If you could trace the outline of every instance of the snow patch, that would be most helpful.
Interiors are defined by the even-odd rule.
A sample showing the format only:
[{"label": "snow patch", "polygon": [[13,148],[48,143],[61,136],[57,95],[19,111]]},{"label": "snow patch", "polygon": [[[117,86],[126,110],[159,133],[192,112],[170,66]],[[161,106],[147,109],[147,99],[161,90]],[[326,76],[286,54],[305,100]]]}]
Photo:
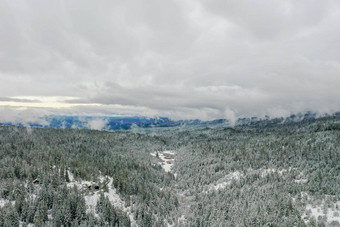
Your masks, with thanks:
[{"label": "snow patch", "polygon": [[13,206],[15,202],[16,201],[10,201],[6,199],[0,198],[0,208],[4,207],[6,204],[11,203],[12,203]]},{"label": "snow patch", "polygon": [[260,169],[261,177],[263,178],[273,173],[277,173],[281,176],[285,173],[291,171],[292,169],[293,168],[289,168],[287,171],[287,169],[283,169],[279,170],[273,168],[269,168],[267,169]]},{"label": "snow patch", "polygon": [[275,170],[277,169],[270,168],[268,169],[263,169],[259,172],[261,172],[261,176],[262,178],[266,177],[266,176],[271,174],[272,173],[278,172]]},{"label": "snow patch", "polygon": [[[117,207],[123,210],[125,209],[125,202],[120,199],[120,197],[116,191],[116,189],[111,187],[113,180],[111,177],[101,177],[100,180],[104,185],[105,181],[108,186],[108,192],[104,192],[104,196],[107,197],[108,197],[109,201],[115,206],[113,207]],[[103,190],[100,190],[95,192],[91,195],[86,195],[85,197],[85,201],[87,206],[91,212],[95,213],[95,208],[98,200],[102,191]]]},{"label": "snow patch", "polygon": [[333,196],[326,195],[325,199],[322,200],[317,203],[314,201],[312,199],[307,193],[301,193],[302,197],[303,195],[307,202],[307,203],[305,207],[305,210],[301,217],[303,221],[307,224],[313,219],[317,222],[320,219],[324,220],[324,221],[327,225],[327,226],[331,224],[336,224],[335,223],[340,226],[340,201],[336,201],[332,200]]},{"label": "snow patch", "polygon": [[[291,167],[287,169],[281,169],[279,170],[274,168],[260,169],[258,171],[261,177],[263,178],[273,173],[277,173],[281,176],[284,176],[284,174],[289,173],[292,171],[296,171],[298,169],[294,168],[291,168]],[[308,182],[308,180],[305,176],[303,172],[299,172],[299,173],[295,178],[294,182],[297,183],[302,184]]]},{"label": "snow patch", "polygon": [[296,183],[301,183],[301,184],[309,182],[307,181],[309,180],[305,177],[303,172],[300,172],[299,175],[297,175],[295,180],[293,181]]},{"label": "snow patch", "polygon": [[178,218],[178,223],[180,226],[184,226],[185,222],[186,222],[186,218],[184,214],[181,214],[183,215]]},{"label": "snow patch", "polygon": [[127,207],[124,201],[120,197],[115,188],[112,187],[113,178],[108,176],[99,176],[99,183],[88,181],[82,181],[78,182],[74,180],[73,174],[69,170],[68,174],[71,182],[67,183],[67,187],[72,187],[76,186],[81,189],[87,189],[91,186],[97,185],[107,185],[108,191],[105,191],[101,188],[97,190],[92,191],[84,196],[85,201],[86,205],[86,213],[92,213],[95,217],[99,217],[96,211],[96,206],[99,199],[102,192],[106,198],[107,197],[111,203],[115,208],[118,208],[127,213],[129,217],[131,222],[131,226],[134,227],[138,226],[131,211],[131,207]]},{"label": "snow patch", "polygon": [[227,175],[218,180],[215,184],[212,184],[208,185],[207,189],[203,191],[208,192],[209,192],[213,190],[217,191],[225,188],[233,182],[233,180],[238,181],[244,176],[241,172],[237,171],[230,173]]},{"label": "snow patch", "polygon": [[297,183],[301,183],[301,184],[309,182],[308,181],[308,179],[295,179],[294,182]]},{"label": "snow patch", "polygon": [[165,172],[171,172],[172,167],[174,164],[175,159],[176,155],[177,154],[173,151],[163,151],[161,152],[157,152],[149,153],[153,156],[158,158],[159,160],[158,164],[159,163],[161,165]]},{"label": "snow patch", "polygon": [[73,173],[69,170],[67,170],[69,178],[69,179],[71,182],[75,180],[74,177]]}]

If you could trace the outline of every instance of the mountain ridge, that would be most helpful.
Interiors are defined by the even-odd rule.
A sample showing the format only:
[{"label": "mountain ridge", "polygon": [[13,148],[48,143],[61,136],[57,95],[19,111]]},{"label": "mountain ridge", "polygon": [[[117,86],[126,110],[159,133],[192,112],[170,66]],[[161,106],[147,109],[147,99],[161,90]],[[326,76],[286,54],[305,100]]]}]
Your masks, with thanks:
[{"label": "mountain ridge", "polygon": [[306,111],[308,112],[293,114],[288,117],[278,117],[272,118],[266,115],[264,118],[254,117],[239,117],[234,123],[227,119],[218,119],[207,121],[197,119],[187,120],[173,120],[167,117],[157,117],[151,118],[143,116],[80,116],[58,115],[49,115],[41,118],[41,121],[23,122],[0,122],[0,125],[9,125],[45,128],[67,128],[90,129],[114,131],[115,130],[130,130],[136,128],[162,128],[185,127],[229,127],[246,125],[250,126],[260,124],[267,126],[278,124],[305,121],[322,117],[333,116],[340,116],[340,111],[332,114],[324,114],[320,116],[315,113],[316,112]]}]

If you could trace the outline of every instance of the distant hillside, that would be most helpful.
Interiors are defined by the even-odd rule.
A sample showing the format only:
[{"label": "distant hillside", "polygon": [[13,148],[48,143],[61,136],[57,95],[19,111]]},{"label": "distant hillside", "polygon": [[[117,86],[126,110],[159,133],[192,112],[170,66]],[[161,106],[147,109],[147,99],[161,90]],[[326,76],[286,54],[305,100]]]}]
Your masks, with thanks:
[{"label": "distant hillside", "polygon": [[[22,123],[24,122],[0,122],[0,125],[15,126],[25,126],[45,128],[72,128],[85,129],[108,130],[128,130],[136,128],[160,128],[183,127],[205,127],[212,128],[229,126],[233,126],[229,120],[225,119],[218,119],[210,121],[202,121],[197,119],[191,120],[180,120],[176,121],[166,117],[152,118],[136,116],[113,116],[115,117],[107,116],[96,117],[92,116],[76,116],[52,115],[40,119],[40,121]],[[238,118],[234,125],[245,125],[252,126],[260,124],[263,126],[274,126],[278,124],[300,122],[306,121],[318,118],[317,114],[312,112],[306,112],[292,115],[286,118],[272,118],[269,116],[262,118],[253,117],[249,118]],[[324,116],[340,116],[340,112],[329,115]]]}]

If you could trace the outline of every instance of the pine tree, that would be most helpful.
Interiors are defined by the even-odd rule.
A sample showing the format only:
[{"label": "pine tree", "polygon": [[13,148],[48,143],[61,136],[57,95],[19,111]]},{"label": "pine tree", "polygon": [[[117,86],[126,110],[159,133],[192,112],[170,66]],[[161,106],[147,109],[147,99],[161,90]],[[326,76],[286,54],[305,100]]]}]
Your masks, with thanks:
[{"label": "pine tree", "polygon": [[19,216],[14,207],[11,204],[4,206],[5,210],[3,218],[3,226],[12,226],[16,227],[19,226]]},{"label": "pine tree", "polygon": [[39,226],[39,227],[44,225],[45,221],[49,220],[48,219],[48,210],[47,206],[44,201],[40,201],[38,204],[36,214],[35,212],[34,221],[35,226]]},{"label": "pine tree", "polygon": [[65,180],[66,182],[70,182],[69,173],[68,175],[68,171],[66,168],[65,173]]},{"label": "pine tree", "polygon": [[26,221],[29,223],[34,223],[34,219],[36,211],[36,203],[33,201],[31,199],[28,203],[27,216]]},{"label": "pine tree", "polygon": [[76,218],[78,222],[78,225],[81,221],[85,220],[86,216],[86,206],[84,197],[81,195],[78,196],[78,197],[76,209]]}]

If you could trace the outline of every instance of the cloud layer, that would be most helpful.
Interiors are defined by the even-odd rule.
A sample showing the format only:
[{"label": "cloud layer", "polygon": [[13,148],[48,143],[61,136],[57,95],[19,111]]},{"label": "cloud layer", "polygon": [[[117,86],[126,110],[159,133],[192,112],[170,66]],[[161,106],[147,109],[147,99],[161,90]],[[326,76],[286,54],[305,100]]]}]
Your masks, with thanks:
[{"label": "cloud layer", "polygon": [[[199,118],[203,120],[239,116],[262,116],[266,114],[277,116],[308,110],[320,112],[332,112],[340,110],[340,25],[340,2],[335,0],[318,1],[314,0],[280,0],[276,1],[268,0],[253,1],[247,0],[232,1],[226,0],[178,0],[166,1],[160,0],[94,1],[86,0],[64,1],[56,0],[48,1],[38,0],[28,1],[18,0],[14,1],[4,0],[0,4],[0,119],[8,118],[9,113],[20,117],[22,113],[100,115],[124,114],[169,117],[175,119]],[[53,105],[41,105],[47,102],[43,97],[62,97],[70,97],[61,99]],[[24,97],[39,97],[34,99]]]}]

